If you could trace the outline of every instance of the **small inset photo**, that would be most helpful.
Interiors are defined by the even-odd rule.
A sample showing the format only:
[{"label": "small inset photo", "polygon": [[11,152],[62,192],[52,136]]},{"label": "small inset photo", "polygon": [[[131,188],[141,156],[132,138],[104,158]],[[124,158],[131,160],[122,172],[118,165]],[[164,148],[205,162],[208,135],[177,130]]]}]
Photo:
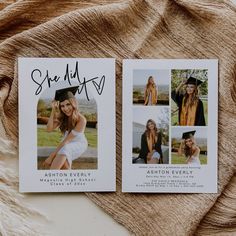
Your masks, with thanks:
[{"label": "small inset photo", "polygon": [[168,70],[161,70],[141,69],[135,69],[137,70],[133,70],[133,104],[136,105],[150,106],[169,105],[169,89],[170,75],[170,71]]},{"label": "small inset photo", "polygon": [[174,126],[207,126],[208,120],[208,70],[204,69],[201,70],[197,69],[192,69],[190,70],[172,70],[171,73],[171,124]]},{"label": "small inset photo", "polygon": [[171,131],[171,138],[172,136],[171,143],[171,164],[183,164],[199,166],[202,165],[207,164],[207,127],[174,127]]},{"label": "small inset photo", "polygon": [[133,107],[133,131],[132,164],[169,164],[169,108],[165,107],[151,107],[147,108],[139,107]]}]

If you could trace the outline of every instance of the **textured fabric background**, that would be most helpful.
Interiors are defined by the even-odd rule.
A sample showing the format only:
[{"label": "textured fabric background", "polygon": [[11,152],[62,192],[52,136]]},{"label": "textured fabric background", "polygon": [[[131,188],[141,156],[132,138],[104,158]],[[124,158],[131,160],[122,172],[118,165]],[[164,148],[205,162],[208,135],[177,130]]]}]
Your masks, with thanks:
[{"label": "textured fabric background", "polygon": [[[39,235],[37,229],[37,221],[44,216],[23,206],[18,200],[21,196],[17,192],[17,185],[18,177],[8,168],[4,166],[4,159],[10,156],[17,158],[18,121],[17,92],[17,57],[113,57],[117,59],[116,71],[117,81],[117,115],[117,193],[90,193],[86,195],[115,219],[136,235],[211,235],[216,234],[231,235],[236,234],[236,150],[235,146],[236,136],[236,103],[236,6],[227,1],[213,0],[165,0],[107,1],[97,0],[87,1],[53,0],[49,1],[37,0],[21,0],[15,1],[8,0],[0,2],[0,160],[0,166],[0,211],[5,213],[0,215],[0,234],[5,235]],[[123,58],[190,58],[219,58],[219,124],[218,147],[219,171],[218,194],[121,194],[121,128],[122,62]],[[33,214],[35,221],[30,221]]]}]

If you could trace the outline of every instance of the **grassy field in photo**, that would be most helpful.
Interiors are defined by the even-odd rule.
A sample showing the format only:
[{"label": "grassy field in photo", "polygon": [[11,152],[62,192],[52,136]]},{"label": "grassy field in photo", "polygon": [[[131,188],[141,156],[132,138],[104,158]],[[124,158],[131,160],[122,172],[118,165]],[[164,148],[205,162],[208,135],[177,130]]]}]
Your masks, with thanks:
[{"label": "grassy field in photo", "polygon": [[[44,127],[39,127],[37,128],[38,140],[38,145],[39,147],[50,146],[58,146],[62,138],[62,135],[59,129],[55,130],[51,132],[47,132],[46,130],[46,126]],[[97,148],[97,129],[91,128],[86,128],[85,131],[85,135],[88,141],[89,147]]]},{"label": "grassy field in photo", "polygon": [[[180,156],[176,154],[178,153],[173,153],[172,151],[171,158],[171,164],[186,164],[186,157],[184,156]],[[207,156],[202,154],[201,153],[199,157],[201,164],[201,165],[206,164],[207,164]]]},{"label": "grassy field in photo", "polygon": [[[175,110],[179,109],[178,108],[176,104],[172,99],[171,101],[171,111],[177,111],[173,114],[171,112],[171,124],[174,126],[178,125],[178,111]],[[207,126],[208,122],[208,104],[206,100],[203,100],[205,101],[201,101],[203,102],[204,112],[205,119],[206,123]]]}]

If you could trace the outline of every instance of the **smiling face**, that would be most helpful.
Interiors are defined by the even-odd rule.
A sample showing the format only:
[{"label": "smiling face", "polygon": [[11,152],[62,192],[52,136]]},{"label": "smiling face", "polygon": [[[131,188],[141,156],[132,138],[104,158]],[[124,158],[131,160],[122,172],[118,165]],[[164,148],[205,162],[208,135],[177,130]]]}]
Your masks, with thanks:
[{"label": "smiling face", "polygon": [[72,115],[73,111],[73,107],[69,100],[65,99],[67,100],[65,100],[62,102],[60,102],[60,106],[61,110],[65,115],[69,117],[70,116]]},{"label": "smiling face", "polygon": [[190,148],[191,148],[193,144],[193,140],[190,138],[186,139],[185,140],[185,145]]},{"label": "smiling face", "polygon": [[155,126],[153,122],[149,121],[151,122],[148,122],[147,126],[149,130],[154,130]]},{"label": "smiling face", "polygon": [[189,95],[194,93],[194,92],[196,88],[197,87],[193,84],[187,84],[186,89],[187,94],[189,94]]}]

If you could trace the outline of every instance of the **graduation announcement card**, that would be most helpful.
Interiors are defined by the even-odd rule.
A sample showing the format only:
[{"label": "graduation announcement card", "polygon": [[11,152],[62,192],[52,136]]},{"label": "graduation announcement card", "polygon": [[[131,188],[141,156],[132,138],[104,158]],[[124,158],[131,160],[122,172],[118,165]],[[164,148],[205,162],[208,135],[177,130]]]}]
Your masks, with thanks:
[{"label": "graduation announcement card", "polygon": [[150,59],[146,60],[123,60],[123,128],[122,181],[122,192],[168,192],[213,193],[217,193],[217,130],[218,90],[218,60],[161,60]]},{"label": "graduation announcement card", "polygon": [[115,191],[115,59],[48,58],[18,58],[19,97],[19,158],[20,192],[73,192],[96,191]]}]

